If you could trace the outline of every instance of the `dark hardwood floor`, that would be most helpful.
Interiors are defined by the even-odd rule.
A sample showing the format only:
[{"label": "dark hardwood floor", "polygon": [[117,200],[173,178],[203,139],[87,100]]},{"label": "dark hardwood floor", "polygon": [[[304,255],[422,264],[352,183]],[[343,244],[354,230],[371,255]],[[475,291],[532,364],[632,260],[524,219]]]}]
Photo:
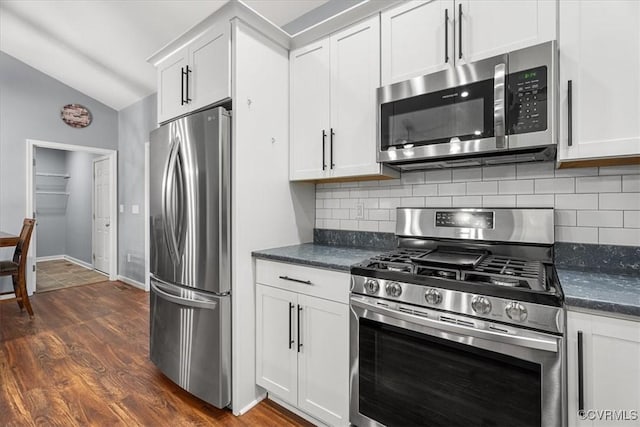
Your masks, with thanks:
[{"label": "dark hardwood floor", "polygon": [[263,401],[242,417],[234,417],[230,411],[218,409],[186,393],[161,374],[148,359],[148,294],[119,282],[103,282],[94,284],[33,295],[31,301],[36,315],[32,320],[14,304],[0,304],[0,426],[50,425],[59,426],[89,425],[164,426],[216,425],[232,426],[287,426],[310,425],[305,420],[269,401]]}]

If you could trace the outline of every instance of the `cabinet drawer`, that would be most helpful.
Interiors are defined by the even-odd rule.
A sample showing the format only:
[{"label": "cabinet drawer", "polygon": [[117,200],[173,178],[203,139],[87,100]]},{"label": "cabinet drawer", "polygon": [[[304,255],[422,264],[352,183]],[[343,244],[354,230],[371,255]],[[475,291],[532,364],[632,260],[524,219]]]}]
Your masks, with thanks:
[{"label": "cabinet drawer", "polygon": [[280,288],[303,294],[322,298],[346,304],[348,304],[348,298],[350,287],[350,277],[349,273],[285,263],[256,259],[256,281],[261,284]]}]

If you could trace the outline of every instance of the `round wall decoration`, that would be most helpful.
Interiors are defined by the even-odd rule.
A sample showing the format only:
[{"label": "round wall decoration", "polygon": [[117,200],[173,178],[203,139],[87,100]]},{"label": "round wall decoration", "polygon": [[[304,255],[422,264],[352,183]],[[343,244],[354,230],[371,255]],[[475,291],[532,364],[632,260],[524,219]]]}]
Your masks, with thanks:
[{"label": "round wall decoration", "polygon": [[61,112],[61,119],[68,125],[75,128],[83,128],[89,126],[92,120],[92,116],[90,111],[85,107],[79,104],[69,104],[62,107]]}]

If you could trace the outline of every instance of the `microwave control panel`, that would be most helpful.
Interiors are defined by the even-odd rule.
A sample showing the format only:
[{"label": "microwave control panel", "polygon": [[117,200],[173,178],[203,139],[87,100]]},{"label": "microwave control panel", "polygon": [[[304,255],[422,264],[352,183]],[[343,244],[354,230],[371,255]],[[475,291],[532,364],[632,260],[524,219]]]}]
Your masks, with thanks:
[{"label": "microwave control panel", "polygon": [[547,66],[539,67],[513,73],[508,75],[508,134],[520,134],[547,130],[547,111],[548,107],[547,96]]}]

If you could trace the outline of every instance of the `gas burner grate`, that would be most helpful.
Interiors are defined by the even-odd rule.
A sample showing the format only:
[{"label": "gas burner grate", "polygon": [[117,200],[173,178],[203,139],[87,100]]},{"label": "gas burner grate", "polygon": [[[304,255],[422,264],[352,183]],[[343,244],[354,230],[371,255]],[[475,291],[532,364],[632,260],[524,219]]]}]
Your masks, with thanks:
[{"label": "gas burner grate", "polygon": [[523,260],[500,256],[489,255],[482,260],[473,270],[465,274],[465,278],[474,281],[485,281],[494,285],[503,286],[519,287],[533,289],[544,289],[546,282],[546,272],[542,263],[538,261]]}]

